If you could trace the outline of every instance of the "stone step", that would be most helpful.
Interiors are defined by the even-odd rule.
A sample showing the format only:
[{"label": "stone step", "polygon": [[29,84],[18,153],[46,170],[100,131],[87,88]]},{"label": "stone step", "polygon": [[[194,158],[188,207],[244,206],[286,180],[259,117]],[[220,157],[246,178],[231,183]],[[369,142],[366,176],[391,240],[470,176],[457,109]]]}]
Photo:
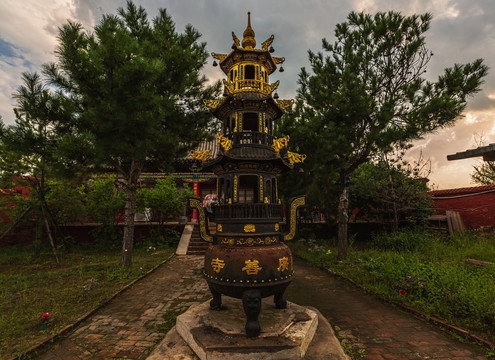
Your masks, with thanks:
[{"label": "stone step", "polygon": [[208,244],[202,240],[200,235],[199,226],[198,224],[195,224],[190,240],[187,252],[187,254],[192,255],[204,255],[208,246]]}]

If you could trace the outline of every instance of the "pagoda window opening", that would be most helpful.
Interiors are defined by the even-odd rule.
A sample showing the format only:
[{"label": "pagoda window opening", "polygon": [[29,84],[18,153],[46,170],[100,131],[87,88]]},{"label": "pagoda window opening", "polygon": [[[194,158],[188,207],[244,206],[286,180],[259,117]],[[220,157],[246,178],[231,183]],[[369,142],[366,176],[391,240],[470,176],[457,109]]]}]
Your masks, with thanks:
[{"label": "pagoda window opening", "polygon": [[223,177],[218,179],[218,197],[219,201],[221,204],[225,203],[225,194],[224,183],[224,179]]},{"label": "pagoda window opening", "polygon": [[271,118],[267,118],[266,121],[266,125],[268,132],[269,135],[272,135],[272,122]]},{"label": "pagoda window opening", "polygon": [[230,198],[231,200],[232,198],[232,193],[231,184],[230,180],[227,180],[225,186],[225,203],[228,203]]},{"label": "pagoda window opening", "polygon": [[264,75],[265,83],[268,83],[268,76],[266,71],[265,70]]},{"label": "pagoda window opening", "polygon": [[255,131],[255,132],[259,131],[258,117],[258,113],[249,113],[249,112],[243,114],[243,131]]},{"label": "pagoda window opening", "polygon": [[239,203],[246,204],[250,204],[257,203],[259,195],[258,194],[258,176],[254,175],[241,175],[239,178]]},{"label": "pagoda window opening", "polygon": [[271,181],[272,183],[271,203],[276,203],[277,201],[276,197],[277,193],[276,188],[277,184],[276,183],[276,179],[274,178],[273,177]]},{"label": "pagoda window opening", "polygon": [[232,119],[230,118],[226,118],[223,124],[223,132],[225,135],[229,135],[231,133],[232,127]]},{"label": "pagoda window opening", "polygon": [[208,194],[215,194],[216,192],[216,187],[214,183],[201,183],[200,190],[200,197],[203,198]]},{"label": "pagoda window opening", "polygon": [[272,184],[270,180],[267,180],[266,182],[264,192],[265,190],[265,198],[269,201],[267,202],[272,202]]},{"label": "pagoda window opening", "polygon": [[246,65],[245,68],[245,74],[244,79],[249,80],[254,80],[255,78],[255,66],[253,65]]},{"label": "pagoda window opening", "polygon": [[229,78],[230,76],[230,78],[231,83],[234,79],[233,80],[234,74],[234,70],[231,70],[230,73]]}]

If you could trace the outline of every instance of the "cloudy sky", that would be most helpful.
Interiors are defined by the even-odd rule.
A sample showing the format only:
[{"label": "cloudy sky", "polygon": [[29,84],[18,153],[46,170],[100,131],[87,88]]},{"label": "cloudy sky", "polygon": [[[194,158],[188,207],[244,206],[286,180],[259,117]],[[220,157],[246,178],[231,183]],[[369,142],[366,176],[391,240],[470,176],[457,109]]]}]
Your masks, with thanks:
[{"label": "cloudy sky", "polygon": [[[486,63],[491,69],[481,92],[471,99],[463,118],[458,120],[455,126],[441,131],[417,142],[408,155],[412,159],[417,158],[420,152],[432,161],[432,172],[429,177],[435,188],[443,189],[457,187],[472,186],[469,175],[476,160],[461,160],[450,162],[446,161],[446,155],[475,147],[476,138],[482,137],[486,145],[495,141],[495,2],[491,0],[286,0],[252,0],[248,1],[230,0],[134,0],[138,4],[143,6],[151,17],[156,16],[158,8],[166,8],[181,32],[186,24],[191,24],[201,32],[210,52],[228,53],[232,44],[232,30],[241,38],[247,22],[247,11],[251,11],[252,24],[258,45],[274,33],[275,56],[286,57],[285,72],[272,74],[271,81],[281,80],[278,92],[281,98],[294,98],[297,87],[297,77],[301,67],[308,67],[307,50],[320,51],[322,37],[332,41],[335,25],[345,20],[351,10],[371,12],[395,10],[407,14],[430,12],[433,16],[432,26],[426,36],[427,45],[435,54],[429,65],[426,77],[434,81],[445,68],[457,63],[470,62],[477,58],[484,58]],[[39,71],[41,64],[55,60],[54,52],[58,27],[69,19],[79,22],[89,31],[101,18],[102,14],[115,13],[117,8],[125,6],[125,0],[0,0],[0,115],[5,123],[10,124],[14,122],[12,94],[20,84],[21,73]],[[213,81],[221,77],[219,67],[213,68],[211,58],[204,71],[207,77]]]}]

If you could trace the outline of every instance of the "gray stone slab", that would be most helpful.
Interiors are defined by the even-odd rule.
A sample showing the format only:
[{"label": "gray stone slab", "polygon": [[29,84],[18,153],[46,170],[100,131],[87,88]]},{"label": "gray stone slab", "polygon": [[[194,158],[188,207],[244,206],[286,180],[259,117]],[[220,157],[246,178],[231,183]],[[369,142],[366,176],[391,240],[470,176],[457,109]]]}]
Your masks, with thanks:
[{"label": "gray stone slab", "polygon": [[[265,303],[261,314],[268,313],[260,321],[263,331],[260,337],[253,339],[248,338],[243,334],[244,318],[234,318],[229,322],[222,321],[223,315],[217,314],[232,314],[238,312],[235,305],[241,302],[233,299],[233,304],[230,300],[224,301],[228,310],[218,312],[209,310],[206,306],[208,302],[193,307],[178,318],[177,324],[157,347],[148,360],[170,359],[175,360],[206,360],[223,359],[236,360],[240,359],[285,360],[293,359],[318,360],[328,359],[345,360],[349,359],[345,354],[328,321],[315,309],[306,309],[290,302],[287,310],[270,309]],[[310,320],[292,323],[295,313],[303,310],[312,315]],[[269,314],[273,312],[283,313],[275,319]],[[206,310],[210,315],[210,319],[200,314]],[[282,319],[282,323],[277,322]],[[289,328],[284,330],[290,324]]]},{"label": "gray stone slab", "polygon": [[194,224],[186,224],[185,226],[178,245],[176,252],[177,255],[186,255],[189,245],[191,236],[194,228]]}]

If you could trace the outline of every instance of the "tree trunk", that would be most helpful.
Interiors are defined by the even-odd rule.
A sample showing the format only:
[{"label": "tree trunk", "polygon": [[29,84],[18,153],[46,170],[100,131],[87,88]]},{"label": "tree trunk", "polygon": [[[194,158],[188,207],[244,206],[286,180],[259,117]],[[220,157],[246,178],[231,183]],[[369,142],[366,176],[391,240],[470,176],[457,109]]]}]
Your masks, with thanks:
[{"label": "tree trunk", "polygon": [[338,259],[341,260],[347,257],[348,239],[348,185],[343,182],[340,193],[338,209]]},{"label": "tree trunk", "polygon": [[136,208],[136,196],[138,179],[142,168],[142,162],[133,160],[131,164],[131,169],[129,173],[128,182],[124,187],[126,197],[125,210],[125,217],[122,252],[120,265],[126,267],[130,267],[132,259],[132,252],[134,237],[134,227],[135,229],[134,219]]},{"label": "tree trunk", "polygon": [[[399,228],[399,222],[397,206],[397,197],[395,193],[394,185],[391,174],[389,172],[389,181],[391,192],[391,196],[393,211],[393,218],[394,216],[392,227],[392,231],[397,232]],[[390,172],[390,167],[389,170]]]},{"label": "tree trunk", "polygon": [[48,221],[45,207],[42,199],[41,207],[42,213],[43,218],[49,240],[51,246],[52,252],[57,264],[59,264],[60,263],[57,255],[55,246],[50,226]]}]

